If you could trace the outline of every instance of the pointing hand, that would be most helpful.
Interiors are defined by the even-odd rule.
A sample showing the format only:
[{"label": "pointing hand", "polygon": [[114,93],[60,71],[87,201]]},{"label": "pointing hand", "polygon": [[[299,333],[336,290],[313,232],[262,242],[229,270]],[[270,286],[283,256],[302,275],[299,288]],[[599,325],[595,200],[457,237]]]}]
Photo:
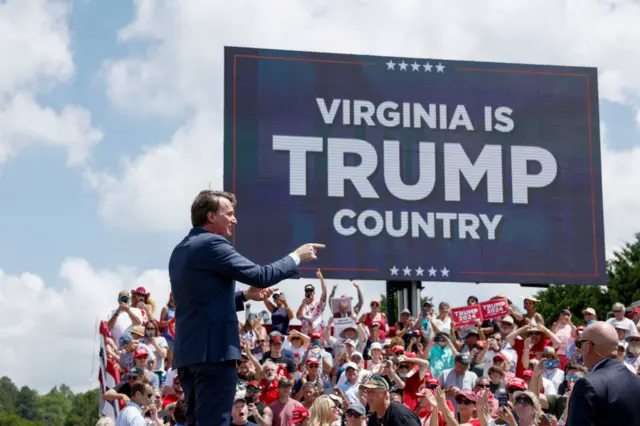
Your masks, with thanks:
[{"label": "pointing hand", "polygon": [[312,261],[317,259],[316,250],[318,249],[325,248],[325,244],[313,243],[308,243],[301,246],[294,252],[300,257],[301,263]]}]

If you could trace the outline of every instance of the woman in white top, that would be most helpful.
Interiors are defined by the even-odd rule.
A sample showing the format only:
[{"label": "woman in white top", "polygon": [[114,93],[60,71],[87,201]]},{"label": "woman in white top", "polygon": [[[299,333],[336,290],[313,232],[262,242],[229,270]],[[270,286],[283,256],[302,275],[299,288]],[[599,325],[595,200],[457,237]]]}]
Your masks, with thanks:
[{"label": "woman in white top", "polygon": [[152,350],[157,362],[156,368],[156,372],[164,372],[164,363],[167,356],[168,348],[168,343],[164,337],[160,335],[158,324],[156,320],[149,320],[145,327],[145,337],[141,338],[140,341],[148,346]]},{"label": "woman in white top", "polygon": [[451,330],[451,314],[450,305],[446,302],[441,302],[438,307],[439,311],[438,315],[432,322],[432,327],[436,333],[441,332],[448,334],[450,334]]},{"label": "woman in white top", "polygon": [[[285,348],[293,352],[294,358],[297,366],[303,358],[308,349],[310,341],[310,337],[296,330],[291,330],[289,335],[287,336],[287,340],[285,344]],[[296,371],[296,379],[298,379],[300,375],[300,371]]]},{"label": "woman in white top", "polygon": [[261,322],[260,317],[254,313],[250,313],[247,315],[247,319],[242,327],[241,338],[248,342],[249,348],[253,350],[259,340],[268,340],[267,332]]},{"label": "woman in white top", "polygon": [[556,353],[560,361],[560,369],[564,369],[566,362],[566,354],[567,350],[578,338],[576,326],[571,322],[571,313],[569,309],[564,309],[560,314],[557,321],[552,326],[551,330],[558,338],[560,342],[560,346],[557,349]]}]

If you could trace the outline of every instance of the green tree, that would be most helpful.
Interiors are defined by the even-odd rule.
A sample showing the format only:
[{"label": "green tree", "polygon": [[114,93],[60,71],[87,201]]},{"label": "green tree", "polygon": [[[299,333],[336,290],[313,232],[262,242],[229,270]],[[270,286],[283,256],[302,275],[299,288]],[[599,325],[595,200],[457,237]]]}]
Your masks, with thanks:
[{"label": "green tree", "polygon": [[17,397],[19,391],[18,390],[17,386],[13,383],[9,377],[3,376],[5,377],[0,378],[0,412],[3,411],[13,412],[15,410]]},{"label": "green tree", "polygon": [[38,396],[37,391],[31,389],[25,386],[23,386],[19,391],[17,395],[15,412],[21,417],[25,419],[34,421],[38,420],[38,410],[37,412]]},{"label": "green tree", "polygon": [[[389,321],[397,321],[397,317],[392,319],[387,311],[387,298],[385,294],[381,294],[380,297],[380,304],[381,302],[380,311],[388,316]],[[432,303],[432,297],[421,297],[420,306],[426,302]],[[394,296],[393,304],[397,311],[398,301],[398,296],[397,292]],[[400,312],[395,312],[395,315],[398,316]],[[390,324],[391,327],[395,324]]]},{"label": "green tree", "polygon": [[0,425],[5,426],[41,426],[40,423],[27,420],[14,413],[4,411],[0,411]]},{"label": "green tree", "polygon": [[38,418],[43,424],[53,426],[64,426],[64,424],[68,414],[72,408],[74,395],[70,390],[67,392],[62,392],[56,388],[53,388],[49,393],[38,397],[37,408]]},{"label": "green tree", "polygon": [[626,243],[622,249],[614,252],[612,258],[607,261],[607,271],[608,283],[606,289],[598,286],[558,285],[553,285],[546,289],[537,293],[536,297],[540,302],[535,309],[542,314],[548,327],[555,322],[561,310],[569,308],[573,314],[572,320],[577,324],[583,323],[581,312],[588,307],[595,308],[599,320],[605,320],[614,303],[619,302],[628,307],[632,302],[640,300],[640,233],[636,233],[633,242]]},{"label": "green tree", "polygon": [[[388,312],[387,311],[387,298],[385,294],[381,294],[380,297],[380,305],[381,305],[379,310],[386,315],[389,316]],[[398,302],[398,297],[397,293],[395,293],[393,299],[393,303],[397,310]],[[396,311],[396,315],[398,314]]]},{"label": "green tree", "polygon": [[93,425],[99,420],[98,409],[99,389],[95,389],[81,394],[75,395],[73,402],[73,406],[63,426],[82,426]]}]

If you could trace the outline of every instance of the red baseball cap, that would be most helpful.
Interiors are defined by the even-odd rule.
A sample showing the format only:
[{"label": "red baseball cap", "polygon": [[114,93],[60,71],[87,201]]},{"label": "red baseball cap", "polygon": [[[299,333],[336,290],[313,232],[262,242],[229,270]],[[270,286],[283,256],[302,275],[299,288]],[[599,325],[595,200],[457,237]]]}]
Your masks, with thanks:
[{"label": "red baseball cap", "polygon": [[509,381],[507,385],[507,389],[511,388],[515,388],[521,390],[527,390],[528,388],[527,384],[526,383],[523,379],[519,378],[516,377]]},{"label": "red baseball cap", "polygon": [[524,370],[522,374],[523,378],[527,379],[531,379],[533,376],[533,370],[527,369],[528,370]]},{"label": "red baseball cap", "polygon": [[147,350],[143,347],[138,347],[134,352],[134,358],[145,357],[146,357],[149,355]]},{"label": "red baseball cap", "polygon": [[323,338],[322,333],[318,332],[315,332],[311,334],[310,338],[313,339],[321,339]]},{"label": "red baseball cap", "polygon": [[259,388],[260,386],[259,382],[255,380],[251,380],[253,381],[249,381],[246,385],[248,387],[255,387]]},{"label": "red baseball cap", "polygon": [[306,419],[310,418],[310,413],[308,409],[304,407],[300,406],[298,406],[293,409],[291,422],[292,424],[296,424],[300,423]]},{"label": "red baseball cap", "polygon": [[495,354],[493,358],[494,362],[497,359],[499,359],[503,361],[506,361],[506,357],[503,353],[499,352]]},{"label": "red baseball cap", "polygon": [[438,379],[435,377],[428,377],[425,381],[426,385],[432,385],[439,386],[440,384],[439,379]]},{"label": "red baseball cap", "polygon": [[465,392],[461,392],[456,395],[456,400],[458,397],[462,397],[466,398],[471,401],[476,402],[477,402],[477,395],[473,392],[467,391],[463,391]]},{"label": "red baseball cap", "polygon": [[392,350],[393,352],[394,353],[405,352],[405,348],[403,346],[397,345],[398,346],[394,346]]},{"label": "red baseball cap", "polygon": [[308,364],[306,365],[313,364],[319,365],[320,363],[318,359],[314,357],[310,357],[312,358],[308,358],[306,362]]}]

